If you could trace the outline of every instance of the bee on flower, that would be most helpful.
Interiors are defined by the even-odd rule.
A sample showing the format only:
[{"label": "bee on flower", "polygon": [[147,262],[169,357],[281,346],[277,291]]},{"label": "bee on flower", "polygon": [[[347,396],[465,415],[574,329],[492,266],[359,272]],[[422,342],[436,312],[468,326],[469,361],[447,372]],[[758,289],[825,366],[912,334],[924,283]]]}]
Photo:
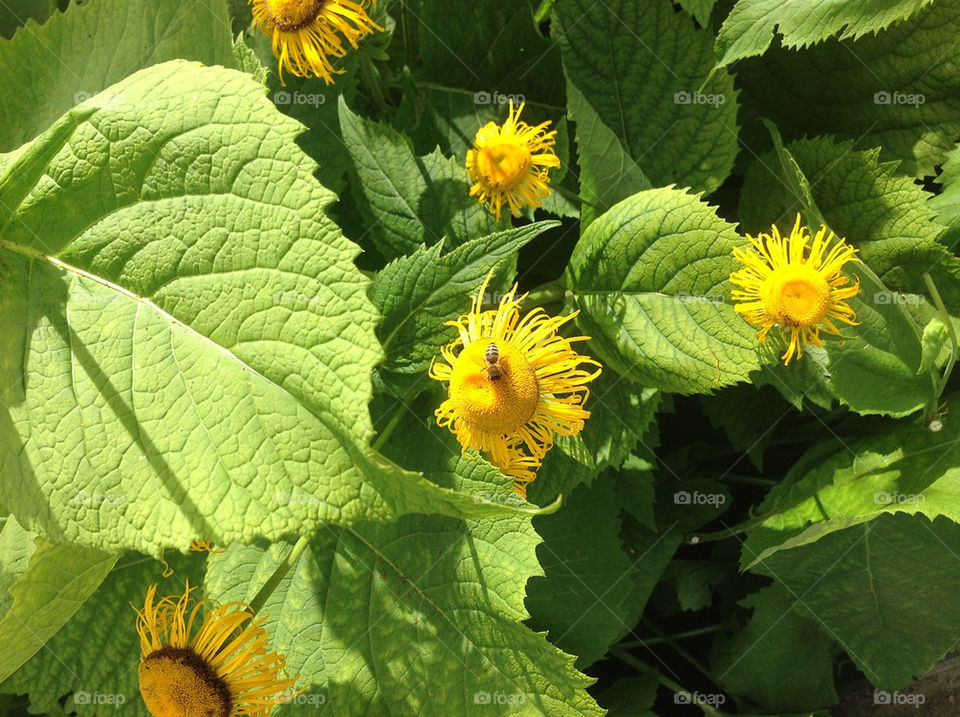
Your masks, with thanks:
[{"label": "bee on flower", "polygon": [[497,309],[481,311],[481,302],[493,272],[490,272],[474,297],[471,312],[447,324],[458,328],[459,338],[441,349],[442,361],[435,361],[430,368],[430,377],[448,383],[448,397],[435,412],[438,424],[452,430],[465,451],[470,448],[487,453],[491,462],[505,474],[516,478],[515,489],[525,497],[527,484],[533,480],[545,454],[552,446],[555,435],[577,435],[591,413],[582,407],[589,396],[587,384],[600,374],[600,364],[572,349],[572,342],[587,340],[584,336],[565,338],[558,335],[558,330],[577,315],[550,317],[538,306],[521,319],[519,308],[526,295],[516,296],[516,285],[501,300]]}]

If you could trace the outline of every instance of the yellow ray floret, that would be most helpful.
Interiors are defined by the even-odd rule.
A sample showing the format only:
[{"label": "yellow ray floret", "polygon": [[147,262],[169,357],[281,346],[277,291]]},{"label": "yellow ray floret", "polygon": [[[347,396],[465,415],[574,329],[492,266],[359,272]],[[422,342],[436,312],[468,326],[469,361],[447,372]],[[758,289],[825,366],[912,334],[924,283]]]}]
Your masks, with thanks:
[{"label": "yellow ray floret", "polygon": [[757,333],[758,340],[764,341],[772,328],[779,327],[788,345],[782,358],[787,365],[794,356],[801,358],[803,345],[823,346],[819,334],[821,330],[834,335],[841,334],[833,320],[857,326],[855,312],[845,301],[860,294],[859,280],[852,281],[842,273],[845,263],[861,261],[855,256],[857,250],[842,239],[835,241],[835,234],[822,225],[812,241],[806,227],[802,227],[799,213],[789,237],[783,237],[775,225],[770,233],[748,238],[752,247],[734,249],[734,255],[745,266],[730,275],[730,281],[741,288],[732,292],[732,300],[742,302],[734,307],[751,324],[762,327]]},{"label": "yellow ray floret", "polygon": [[384,29],[372,21],[367,12],[368,7],[375,7],[375,0],[251,0],[253,19],[265,34],[271,38],[273,53],[278,59],[278,70],[282,83],[284,69],[299,77],[320,77],[328,84],[334,83],[334,74],[342,74],[344,70],[334,68],[330,58],[340,58],[345,56],[344,40],[356,49],[361,38]]},{"label": "yellow ray floret", "polygon": [[518,119],[525,105],[515,110],[511,99],[508,119],[501,125],[491,122],[482,127],[476,135],[473,148],[467,152],[466,167],[472,184],[470,196],[478,196],[480,202],[488,205],[499,221],[504,203],[508,204],[513,216],[519,217],[524,206],[537,208],[550,193],[548,168],[560,168],[560,161],[554,152],[556,131],[546,132],[549,121],[533,127]]},{"label": "yellow ray floret", "polygon": [[250,607],[242,603],[231,603],[211,608],[195,630],[200,611],[208,601],[201,601],[190,607],[192,588],[187,584],[183,594],[155,600],[157,585],[148,588],[143,611],[137,610],[137,630],[140,639],[141,655],[138,673],[141,694],[148,711],[155,717],[194,717],[198,715],[233,717],[244,715],[267,716],[278,703],[290,699],[296,678],[289,679],[284,676],[284,656],[268,651],[266,631],[262,628],[263,618],[254,621]]},{"label": "yellow ray floret", "polygon": [[543,457],[553,444],[555,435],[574,435],[580,432],[590,413],[582,407],[590,394],[586,385],[600,374],[599,363],[574,351],[571,343],[589,339],[583,336],[564,338],[556,334],[561,327],[576,316],[550,317],[539,307],[520,319],[519,306],[525,296],[516,297],[516,286],[502,298],[497,309],[482,311],[481,304],[490,278],[489,274],[474,298],[470,313],[448,324],[458,328],[459,338],[441,349],[442,360],[431,364],[430,377],[449,383],[448,397],[436,411],[438,425],[450,428],[465,451],[469,448],[488,453],[490,461],[505,474],[515,477],[517,491],[525,495],[525,486],[534,479]]}]

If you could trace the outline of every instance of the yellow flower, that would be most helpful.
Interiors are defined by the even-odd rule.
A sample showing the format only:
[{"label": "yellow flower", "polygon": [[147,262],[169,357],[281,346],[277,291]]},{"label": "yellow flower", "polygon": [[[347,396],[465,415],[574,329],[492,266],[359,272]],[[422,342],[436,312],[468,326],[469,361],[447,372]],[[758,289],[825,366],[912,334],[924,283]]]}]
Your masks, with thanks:
[{"label": "yellow flower", "polygon": [[205,600],[195,603],[187,618],[191,589],[188,582],[183,595],[161,598],[155,605],[156,583],[148,589],[143,612],[137,610],[137,630],[140,638],[141,658],[138,671],[140,690],[148,711],[155,717],[194,717],[201,715],[228,717],[243,715],[269,715],[274,705],[288,698],[296,679],[281,677],[285,663],[283,655],[267,652],[266,631],[262,628],[263,618],[252,623],[253,613],[244,603],[230,603],[210,609],[197,630],[192,629]]},{"label": "yellow flower", "polygon": [[[586,385],[600,374],[600,363],[574,352],[570,344],[589,337],[563,338],[557,335],[558,329],[577,315],[550,318],[538,307],[520,319],[519,306],[526,295],[516,297],[516,286],[502,298],[496,310],[480,311],[481,303],[492,273],[484,281],[474,299],[470,313],[446,324],[458,328],[460,337],[440,350],[445,361],[431,363],[430,378],[449,383],[448,397],[435,412],[438,424],[451,429],[463,447],[489,453],[489,460],[505,474],[516,478],[515,488],[522,496],[554,439],[554,435],[574,435],[580,432],[590,414],[582,406],[590,394]],[[581,368],[584,364],[595,366],[596,370]]]},{"label": "yellow flower", "polygon": [[334,82],[333,74],[343,74],[343,70],[334,68],[329,58],[341,58],[346,54],[343,38],[356,50],[360,39],[383,28],[373,22],[367,13],[367,6],[375,6],[377,0],[361,0],[357,2],[350,0],[251,0],[253,20],[265,34],[272,37],[272,49],[279,62],[278,72],[282,83],[284,69],[299,77],[317,76],[323,79],[328,85]]},{"label": "yellow flower", "polygon": [[481,203],[489,203],[490,210],[499,220],[503,203],[507,202],[514,217],[518,217],[524,204],[537,209],[550,193],[548,168],[560,168],[560,161],[553,151],[556,131],[545,132],[550,121],[532,127],[519,120],[524,104],[515,111],[511,100],[508,118],[502,126],[490,122],[479,130],[474,141],[474,148],[467,151],[466,166],[471,182],[470,196],[478,195]]},{"label": "yellow flower", "polygon": [[772,226],[772,235],[747,236],[753,247],[748,249],[734,248],[734,255],[746,266],[730,275],[730,281],[742,289],[732,291],[732,300],[746,302],[734,306],[750,323],[762,327],[756,336],[762,342],[774,326],[779,327],[784,336],[789,333],[789,345],[782,357],[787,365],[794,355],[801,358],[803,345],[823,346],[818,333],[822,330],[835,335],[841,334],[832,319],[857,326],[855,311],[844,301],[859,294],[859,279],[853,283],[841,272],[845,263],[859,260],[855,255],[857,250],[840,239],[832,244],[835,234],[822,225],[809,247],[810,237],[806,227],[800,228],[801,218],[799,214],[789,237],[782,237],[777,227]]}]

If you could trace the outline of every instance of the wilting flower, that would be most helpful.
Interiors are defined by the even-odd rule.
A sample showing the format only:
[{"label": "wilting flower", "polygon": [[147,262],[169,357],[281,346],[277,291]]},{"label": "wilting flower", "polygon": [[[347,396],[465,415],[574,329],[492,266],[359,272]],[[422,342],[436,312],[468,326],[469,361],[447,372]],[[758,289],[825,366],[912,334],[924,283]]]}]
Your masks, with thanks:
[{"label": "wilting flower", "polygon": [[367,6],[375,7],[375,0],[251,0],[254,21],[264,33],[272,38],[272,49],[279,62],[278,71],[282,82],[284,69],[299,77],[320,76],[328,85],[334,82],[333,74],[343,74],[343,69],[335,69],[329,58],[340,58],[346,54],[343,38],[356,50],[360,39],[383,28],[373,22],[367,13]]},{"label": "wilting flower", "polygon": [[137,631],[140,637],[141,657],[138,671],[140,690],[148,711],[155,717],[194,717],[198,715],[229,717],[244,715],[268,716],[274,706],[288,697],[296,680],[282,676],[285,663],[284,656],[267,651],[267,632],[261,627],[265,619],[254,620],[250,607],[243,603],[230,603],[211,608],[195,631],[194,625],[206,600],[198,602],[190,609],[191,589],[188,583],[182,595],[165,597],[155,603],[157,584],[148,588],[143,611],[137,610]]},{"label": "wilting flower", "polygon": [[752,248],[734,248],[734,256],[744,264],[743,268],[731,274],[730,281],[742,288],[732,292],[733,301],[746,302],[734,306],[750,323],[762,327],[756,336],[762,342],[772,327],[779,327],[786,341],[789,333],[788,347],[782,358],[787,365],[794,355],[801,358],[803,345],[823,346],[818,333],[822,330],[835,335],[841,334],[832,319],[850,325],[857,325],[855,311],[844,301],[859,294],[859,279],[852,284],[842,272],[843,266],[850,261],[860,261],[855,255],[857,250],[840,239],[834,242],[835,234],[822,225],[810,244],[810,236],[806,227],[800,227],[801,219],[799,213],[789,238],[782,237],[777,227],[772,226],[772,235],[764,234],[754,237],[748,235]]},{"label": "wilting flower", "polygon": [[590,394],[586,384],[600,375],[600,364],[573,351],[571,344],[589,337],[562,338],[556,334],[559,328],[577,315],[550,317],[539,307],[520,318],[519,306],[526,295],[516,297],[516,286],[502,298],[497,309],[481,311],[481,303],[491,276],[490,272],[474,298],[470,313],[448,323],[458,329],[460,337],[440,350],[444,361],[431,364],[430,377],[449,383],[448,397],[436,411],[438,425],[449,427],[463,447],[489,453],[489,460],[505,474],[516,478],[515,489],[524,496],[526,484],[533,480],[544,456],[554,442],[554,435],[574,435],[580,432],[590,414],[582,406]]},{"label": "wilting flower", "polygon": [[474,141],[474,148],[467,151],[466,166],[472,185],[470,191],[471,196],[479,195],[480,203],[489,203],[490,210],[499,220],[504,202],[508,204],[514,217],[519,217],[523,206],[539,207],[543,199],[550,195],[548,168],[560,168],[560,162],[553,150],[556,131],[546,132],[549,121],[533,127],[519,120],[524,104],[515,110],[511,99],[508,118],[502,126],[490,121],[478,131]]}]

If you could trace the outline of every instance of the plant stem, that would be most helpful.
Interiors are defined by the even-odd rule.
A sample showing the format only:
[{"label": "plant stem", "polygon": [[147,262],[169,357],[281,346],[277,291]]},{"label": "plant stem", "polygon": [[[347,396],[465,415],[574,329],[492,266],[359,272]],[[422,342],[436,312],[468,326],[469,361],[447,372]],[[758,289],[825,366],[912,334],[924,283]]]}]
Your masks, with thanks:
[{"label": "plant stem", "polygon": [[273,574],[261,588],[250,603],[253,612],[255,613],[259,611],[287,573],[292,565],[298,560],[300,556],[309,544],[309,538],[301,536],[281,565],[275,570]]},{"label": "plant stem", "polygon": [[958,341],[951,317],[930,275],[926,272],[923,277],[926,284],[946,326],[951,343],[951,353],[946,367],[937,388],[937,393],[931,412],[936,411],[938,403],[953,370],[958,354]]},{"label": "plant stem", "polygon": [[557,280],[544,284],[529,292],[525,300],[525,304],[533,306],[543,306],[543,305],[561,301],[565,298],[567,290],[560,282],[562,280],[558,279]]},{"label": "plant stem", "polygon": [[621,647],[626,648],[641,646],[649,646],[664,643],[670,640],[674,640],[687,639],[717,632],[727,627],[727,623],[716,623],[716,624],[671,635],[640,640],[623,641],[617,644]]},{"label": "plant stem", "polygon": [[388,423],[374,442],[372,446],[374,450],[379,452],[386,441],[395,429],[402,419],[407,409],[406,404],[401,401],[400,405]]},{"label": "plant stem", "polygon": [[546,20],[553,5],[555,0],[543,0],[535,14],[534,20],[536,24],[540,24]]}]

